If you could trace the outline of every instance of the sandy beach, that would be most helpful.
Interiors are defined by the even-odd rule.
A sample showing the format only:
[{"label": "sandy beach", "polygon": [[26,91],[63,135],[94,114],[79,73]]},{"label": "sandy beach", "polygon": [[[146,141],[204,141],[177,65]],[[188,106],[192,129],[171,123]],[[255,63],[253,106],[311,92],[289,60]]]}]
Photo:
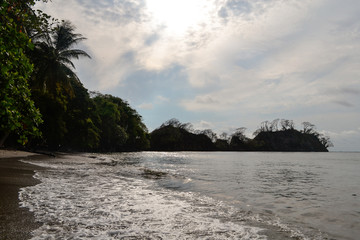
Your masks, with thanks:
[{"label": "sandy beach", "polygon": [[37,180],[33,178],[34,170],[39,169],[39,167],[29,164],[24,163],[18,160],[25,159],[29,159],[43,157],[48,157],[41,155],[28,152],[11,150],[4,150],[0,149],[0,240],[9,239],[29,239],[31,236],[31,231],[39,227],[41,224],[36,222],[32,213],[25,208],[21,208],[19,205],[18,193],[20,188],[37,184]]}]

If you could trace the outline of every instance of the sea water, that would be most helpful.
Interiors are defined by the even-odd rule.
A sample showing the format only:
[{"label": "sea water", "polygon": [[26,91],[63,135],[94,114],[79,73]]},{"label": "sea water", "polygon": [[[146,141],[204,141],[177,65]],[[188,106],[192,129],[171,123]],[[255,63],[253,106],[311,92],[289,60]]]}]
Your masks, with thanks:
[{"label": "sea water", "polygon": [[46,168],[36,172],[35,177],[42,181],[39,185],[22,188],[19,195],[22,206],[30,209],[42,226],[33,232],[33,239],[355,239],[360,238],[360,153],[291,153],[247,152],[140,152],[136,153],[93,154],[72,155],[46,160],[39,160],[30,162]]}]

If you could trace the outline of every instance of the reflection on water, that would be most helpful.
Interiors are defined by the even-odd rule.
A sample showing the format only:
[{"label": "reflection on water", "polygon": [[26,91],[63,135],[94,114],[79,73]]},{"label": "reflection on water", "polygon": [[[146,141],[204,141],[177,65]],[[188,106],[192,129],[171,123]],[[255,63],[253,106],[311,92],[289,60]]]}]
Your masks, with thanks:
[{"label": "reflection on water", "polygon": [[312,199],[316,201],[319,194],[317,189],[321,184],[321,179],[319,178],[319,174],[306,170],[300,169],[293,169],[281,167],[275,170],[273,166],[264,170],[259,170],[256,175],[261,182],[259,185],[258,191],[261,193],[265,193],[273,195],[276,198],[289,198],[296,199],[300,201]]}]

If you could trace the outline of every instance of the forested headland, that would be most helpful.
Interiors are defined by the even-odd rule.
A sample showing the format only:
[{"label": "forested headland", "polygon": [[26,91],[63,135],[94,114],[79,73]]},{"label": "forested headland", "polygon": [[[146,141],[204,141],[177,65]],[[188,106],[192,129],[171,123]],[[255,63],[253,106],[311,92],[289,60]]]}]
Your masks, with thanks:
[{"label": "forested headland", "polygon": [[150,133],[137,111],[121,98],[97,92],[91,92],[85,88],[75,72],[74,60],[92,57],[86,52],[77,48],[77,44],[87,39],[81,34],[77,33],[74,25],[70,22],[55,19],[39,10],[34,10],[35,0],[20,1],[4,0],[0,6],[0,61],[1,65],[0,94],[0,146],[22,147],[29,149],[44,149],[54,151],[85,151],[102,152],[150,150],[159,151],[325,151],[332,145],[329,138],[318,133],[312,123],[304,122],[302,130],[296,130],[292,121],[284,120],[264,121],[254,135],[253,140],[245,136],[245,128],[239,128],[232,134],[223,133],[219,137],[210,129],[199,131],[193,130],[190,123],[183,124],[175,119],[171,119]]},{"label": "forested headland", "polygon": [[326,152],[328,147],[333,146],[329,137],[317,132],[315,125],[308,122],[302,122],[302,130],[296,130],[293,120],[280,119],[276,119],[272,121],[265,121],[261,123],[259,128],[253,133],[254,138],[252,139],[246,136],[245,132],[246,128],[244,127],[237,128],[232,134],[223,133],[219,136],[210,129],[200,130],[194,130],[190,123],[182,123],[176,119],[170,119],[152,132],[151,133],[151,150],[158,151],[285,151]]}]

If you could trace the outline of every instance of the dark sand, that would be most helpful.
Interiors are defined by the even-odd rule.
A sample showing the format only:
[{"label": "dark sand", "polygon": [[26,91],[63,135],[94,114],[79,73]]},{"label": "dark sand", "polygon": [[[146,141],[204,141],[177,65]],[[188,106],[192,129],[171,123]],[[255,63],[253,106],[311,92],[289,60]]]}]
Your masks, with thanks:
[{"label": "dark sand", "polygon": [[41,226],[41,223],[36,222],[33,214],[26,208],[21,208],[19,204],[19,192],[20,188],[34,185],[39,183],[33,176],[35,171],[42,168],[33,165],[20,162],[19,160],[33,159],[46,156],[33,154],[25,152],[16,151],[0,150],[0,240],[17,239],[22,240],[31,238],[31,231]]}]

